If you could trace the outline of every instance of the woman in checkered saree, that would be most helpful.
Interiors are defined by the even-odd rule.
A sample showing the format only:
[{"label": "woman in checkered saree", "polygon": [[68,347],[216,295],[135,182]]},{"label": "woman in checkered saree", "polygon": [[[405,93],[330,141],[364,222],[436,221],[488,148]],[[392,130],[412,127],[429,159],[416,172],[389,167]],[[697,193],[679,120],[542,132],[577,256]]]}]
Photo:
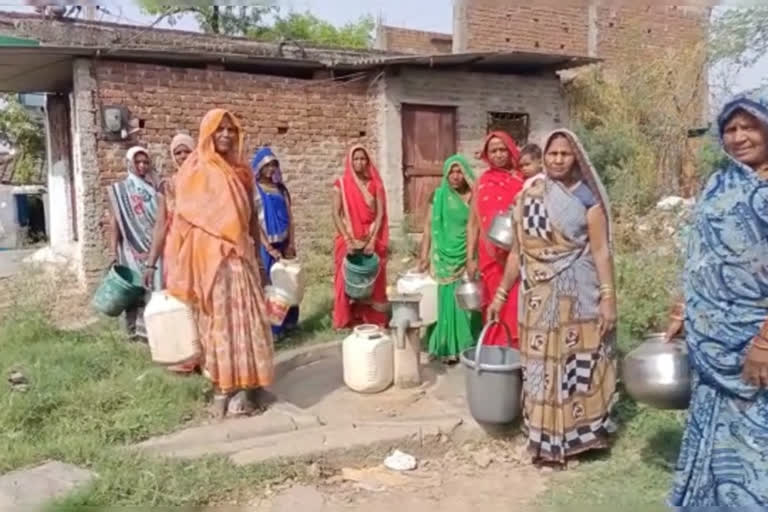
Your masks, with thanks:
[{"label": "woman in checkered saree", "polygon": [[519,195],[513,210],[517,234],[516,249],[510,253],[502,282],[491,307],[491,316],[501,309],[504,298],[517,278],[523,276],[520,291],[520,340],[523,363],[523,386],[524,418],[529,440],[528,449],[536,463],[564,467],[570,458],[585,451],[608,447],[610,435],[616,430],[609,416],[615,399],[616,377],[615,328],[616,315],[609,207],[604,189],[586,153],[573,133],[558,129],[547,138],[544,153],[546,176],[532,183]]}]

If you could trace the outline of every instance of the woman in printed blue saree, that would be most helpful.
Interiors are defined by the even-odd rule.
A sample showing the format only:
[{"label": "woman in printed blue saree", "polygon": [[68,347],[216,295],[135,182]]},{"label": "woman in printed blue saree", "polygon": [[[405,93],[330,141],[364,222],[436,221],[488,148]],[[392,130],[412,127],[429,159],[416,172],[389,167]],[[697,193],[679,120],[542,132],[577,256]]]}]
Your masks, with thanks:
[{"label": "woman in printed blue saree", "polygon": [[727,103],[718,119],[721,142],[729,158],[709,180],[700,197],[689,236],[684,277],[684,301],[674,308],[669,333],[670,338],[684,327],[694,378],[693,395],[669,504],[674,507],[768,507],[768,345],[768,101],[741,96]]},{"label": "woman in printed blue saree", "polygon": [[[294,241],[294,227],[291,209],[291,201],[289,193],[283,182],[282,175],[277,157],[269,147],[263,147],[256,151],[252,161],[252,168],[255,174],[256,190],[254,201],[262,231],[260,253],[269,280],[269,273],[273,265],[282,258],[293,259],[296,255]],[[286,331],[296,327],[299,317],[299,308],[297,306],[290,309],[283,324],[272,328],[275,337],[285,334]]]},{"label": "woman in printed blue saree", "polygon": [[[127,178],[110,186],[108,193],[112,214],[112,229],[111,248],[113,261],[130,268],[140,275],[144,274],[146,269],[145,265],[152,244],[154,227],[157,217],[157,191],[148,151],[142,147],[136,146],[128,150],[126,154]],[[147,335],[143,317],[143,302],[125,312],[125,328],[133,339],[146,339]],[[158,260],[153,266],[154,272],[154,289],[162,289],[162,261]]]}]

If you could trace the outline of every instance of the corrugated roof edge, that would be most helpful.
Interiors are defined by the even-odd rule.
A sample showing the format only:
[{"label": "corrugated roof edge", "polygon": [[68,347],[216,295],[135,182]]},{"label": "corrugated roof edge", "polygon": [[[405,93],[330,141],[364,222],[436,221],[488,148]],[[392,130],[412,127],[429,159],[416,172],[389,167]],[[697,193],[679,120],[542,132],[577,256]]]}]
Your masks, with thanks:
[{"label": "corrugated roof edge", "polygon": [[0,11],[0,33],[9,32],[14,36],[37,37],[42,46],[23,49],[37,54],[52,53],[60,55],[146,59],[158,62],[187,61],[245,64],[257,64],[310,69],[332,69],[342,71],[362,71],[394,66],[413,66],[446,69],[461,68],[479,72],[514,73],[568,69],[598,62],[602,59],[555,54],[520,52],[482,52],[457,54],[413,55],[375,50],[334,49],[297,45],[291,42],[280,44],[235,37],[218,36],[193,32],[76,20],[50,21],[36,15]]}]

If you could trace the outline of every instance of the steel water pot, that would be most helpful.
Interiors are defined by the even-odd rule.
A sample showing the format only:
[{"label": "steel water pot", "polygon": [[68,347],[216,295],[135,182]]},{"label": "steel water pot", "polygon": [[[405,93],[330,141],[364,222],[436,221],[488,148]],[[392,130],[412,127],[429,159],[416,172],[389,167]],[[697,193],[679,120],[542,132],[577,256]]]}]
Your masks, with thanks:
[{"label": "steel water pot", "polygon": [[487,234],[487,237],[492,244],[504,250],[510,251],[513,247],[515,238],[514,223],[510,212],[501,212],[494,217]]},{"label": "steel water pot", "polygon": [[483,290],[480,282],[471,278],[465,274],[461,281],[457,286],[455,292],[455,298],[460,309],[467,311],[481,311],[483,304]]},{"label": "steel water pot", "polygon": [[666,343],[664,333],[655,333],[646,337],[644,342],[625,357],[622,366],[623,381],[628,394],[637,401],[659,409],[682,410],[687,409],[691,398],[691,375],[687,347],[684,340],[676,339]]}]

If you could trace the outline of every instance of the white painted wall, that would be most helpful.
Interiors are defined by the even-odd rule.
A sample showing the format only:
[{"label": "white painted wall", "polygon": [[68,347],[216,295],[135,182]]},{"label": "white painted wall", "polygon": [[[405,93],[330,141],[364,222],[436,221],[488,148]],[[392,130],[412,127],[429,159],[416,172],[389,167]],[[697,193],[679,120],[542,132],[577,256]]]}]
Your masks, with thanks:
[{"label": "white painted wall", "polygon": [[14,249],[17,247],[19,230],[16,205],[14,194],[14,187],[7,185],[0,185],[0,249]]},{"label": "white painted wall", "polygon": [[51,139],[52,135],[47,115],[45,121],[47,156],[46,160],[48,164],[47,181],[48,197],[46,215],[50,246],[55,250],[69,248],[74,240],[72,216],[73,216],[71,196],[73,184],[70,179],[69,161],[63,160],[54,161],[51,150],[52,144]]}]

